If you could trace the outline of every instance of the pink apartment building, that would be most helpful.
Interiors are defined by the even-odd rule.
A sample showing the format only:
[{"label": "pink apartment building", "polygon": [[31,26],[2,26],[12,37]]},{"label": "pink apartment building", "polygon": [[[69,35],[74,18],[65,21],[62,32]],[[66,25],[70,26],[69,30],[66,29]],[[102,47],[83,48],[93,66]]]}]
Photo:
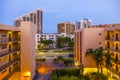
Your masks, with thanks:
[{"label": "pink apartment building", "polygon": [[[32,80],[35,74],[35,68],[36,70],[35,61],[35,27],[34,29],[35,24],[29,21],[23,22],[21,22],[21,26],[19,27],[14,27],[2,24],[0,24],[0,80],[9,80],[9,79],[15,72],[19,72],[20,74],[20,76],[18,76],[20,80]],[[12,80],[11,78],[10,80]]]},{"label": "pink apartment building", "polygon": [[95,68],[96,66],[96,64],[94,60],[89,56],[86,57],[85,55],[87,51],[87,49],[91,49],[89,48],[95,49],[99,47],[104,47],[104,43],[105,39],[104,34],[104,29],[106,28],[82,28],[84,29],[80,29],[75,31],[74,46],[74,56],[75,64],[78,65],[82,64],[85,68]]}]

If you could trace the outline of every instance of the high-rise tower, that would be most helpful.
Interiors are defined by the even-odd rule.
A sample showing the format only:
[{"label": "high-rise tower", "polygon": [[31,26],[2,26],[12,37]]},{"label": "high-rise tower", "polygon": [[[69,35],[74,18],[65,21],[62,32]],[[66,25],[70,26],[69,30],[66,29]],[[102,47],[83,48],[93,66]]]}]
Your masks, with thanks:
[{"label": "high-rise tower", "polygon": [[21,21],[30,21],[34,23],[35,25],[36,33],[40,33],[38,34],[42,33],[42,27],[43,23],[42,25],[43,21],[42,20],[43,12],[41,8],[35,10],[28,12],[30,13],[24,14],[24,15],[17,18],[15,18],[14,23],[14,25],[18,27],[21,26]]}]

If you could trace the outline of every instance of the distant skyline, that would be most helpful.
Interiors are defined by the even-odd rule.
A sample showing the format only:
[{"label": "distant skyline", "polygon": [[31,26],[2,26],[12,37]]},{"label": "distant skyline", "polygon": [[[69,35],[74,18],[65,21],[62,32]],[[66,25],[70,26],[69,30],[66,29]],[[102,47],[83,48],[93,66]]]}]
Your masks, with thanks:
[{"label": "distant skyline", "polygon": [[12,25],[13,27],[14,20],[15,18],[23,15],[24,14],[29,12],[33,10],[41,7],[43,11],[43,33],[56,33],[57,31],[57,24],[62,22],[69,21],[75,23],[76,23],[77,20],[81,20],[82,19],[87,18],[91,20],[93,25],[100,24],[105,24],[120,23],[120,0],[1,0],[0,3],[0,23],[3,24]]}]

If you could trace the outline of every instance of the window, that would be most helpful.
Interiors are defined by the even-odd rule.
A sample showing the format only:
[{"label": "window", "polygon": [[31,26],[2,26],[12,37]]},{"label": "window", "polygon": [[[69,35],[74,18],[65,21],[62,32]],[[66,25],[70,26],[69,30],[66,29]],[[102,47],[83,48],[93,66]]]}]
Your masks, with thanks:
[{"label": "window", "polygon": [[101,42],[98,43],[101,44]]},{"label": "window", "polygon": [[7,36],[4,32],[3,34],[2,32],[1,37],[7,37]]},{"label": "window", "polygon": [[101,36],[101,33],[99,33],[99,36]]},{"label": "window", "polygon": [[36,36],[39,37],[39,35]]},{"label": "window", "polygon": [[29,21],[29,17],[27,17],[27,21]]},{"label": "window", "polygon": [[2,60],[2,58],[0,58],[0,63]]},{"label": "window", "polygon": [[26,17],[23,17],[23,21],[26,21]]},{"label": "window", "polygon": [[7,48],[7,45],[2,45],[1,49],[3,49]]}]

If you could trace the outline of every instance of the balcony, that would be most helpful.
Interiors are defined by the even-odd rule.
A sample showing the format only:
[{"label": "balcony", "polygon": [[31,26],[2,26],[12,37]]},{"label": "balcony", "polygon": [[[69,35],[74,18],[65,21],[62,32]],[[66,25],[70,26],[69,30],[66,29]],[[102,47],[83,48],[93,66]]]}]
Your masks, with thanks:
[{"label": "balcony", "polygon": [[20,50],[18,47],[18,49],[14,48],[9,51],[7,50],[5,51],[1,51],[0,53],[0,57],[3,57],[4,56],[12,53]]},{"label": "balcony", "polygon": [[20,41],[20,38],[10,38],[6,37],[4,38],[0,38],[0,44],[4,44],[5,43],[13,41],[12,42]]},{"label": "balcony", "polygon": [[[109,48],[109,50],[117,52],[120,52],[120,49],[116,48]],[[108,49],[107,47],[106,49]]]},{"label": "balcony", "polygon": [[116,41],[120,41],[120,38],[116,37],[108,37],[110,38],[106,37],[105,40]]},{"label": "balcony", "polygon": [[0,57],[4,56],[9,54],[9,51],[8,50],[0,52]]},{"label": "balcony", "polygon": [[20,67],[18,67],[20,66],[16,67],[4,78],[1,80],[9,80],[10,77],[16,72],[20,72]]},{"label": "balcony", "polygon": [[0,44],[6,43],[9,42],[9,41],[7,37],[3,38],[0,38]]},{"label": "balcony", "polygon": [[21,58],[17,57],[15,58],[11,61],[10,61],[6,64],[0,67],[0,71],[4,70],[6,68],[12,64],[17,61],[20,61],[20,59]]},{"label": "balcony", "polygon": [[9,39],[9,42],[13,41],[11,42],[15,41],[13,42],[20,41],[20,38],[13,38]]}]

